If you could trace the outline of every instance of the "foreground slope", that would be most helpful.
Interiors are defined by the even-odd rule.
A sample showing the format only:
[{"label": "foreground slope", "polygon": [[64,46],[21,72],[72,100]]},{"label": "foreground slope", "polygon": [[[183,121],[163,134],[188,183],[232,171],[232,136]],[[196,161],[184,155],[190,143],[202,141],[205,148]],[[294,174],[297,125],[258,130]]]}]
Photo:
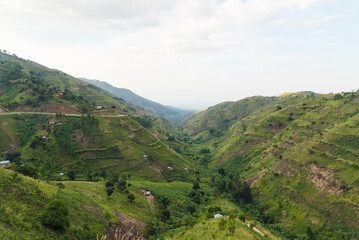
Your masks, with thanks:
[{"label": "foreground slope", "polygon": [[[119,223],[125,218],[139,218],[132,223],[144,226],[144,222],[151,221],[154,217],[146,200],[142,195],[132,188],[130,191],[136,197],[133,202],[128,201],[126,193],[116,191],[110,198],[106,196],[105,184],[102,182],[75,182],[53,183],[51,184],[25,177],[12,171],[0,168],[0,199],[1,203],[0,210],[1,215],[0,222],[0,239],[96,239],[96,237],[106,235],[111,236],[111,228],[123,226]],[[65,230],[58,230],[46,227],[43,223],[42,216],[49,202],[54,199],[59,199],[64,205],[68,212],[69,227]]]}]

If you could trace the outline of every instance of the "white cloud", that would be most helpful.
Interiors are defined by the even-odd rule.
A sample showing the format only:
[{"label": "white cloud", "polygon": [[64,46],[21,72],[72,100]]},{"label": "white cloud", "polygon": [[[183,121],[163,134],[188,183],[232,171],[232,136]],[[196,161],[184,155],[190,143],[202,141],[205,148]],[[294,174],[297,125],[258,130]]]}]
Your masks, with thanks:
[{"label": "white cloud", "polygon": [[324,17],[317,19],[311,20],[304,22],[307,24],[318,24],[326,22],[334,19],[342,15],[340,14],[334,14],[332,15],[324,16]]},{"label": "white cloud", "polygon": [[[105,80],[119,87],[127,87],[144,96],[164,103],[185,102],[207,102],[216,103],[230,95],[232,99],[272,91],[276,83],[282,87],[280,91],[287,91],[285,81],[298,71],[295,79],[301,82],[301,78],[311,79],[304,83],[313,81],[309,73],[302,71],[309,59],[313,59],[308,66],[308,71],[319,62],[325,62],[329,57],[320,59],[320,55],[327,52],[320,48],[328,47],[323,43],[338,42],[342,44],[339,39],[329,39],[339,29],[335,26],[316,26],[322,23],[333,23],[340,12],[331,7],[326,9],[326,3],[340,1],[334,0],[98,0],[0,0],[0,26],[3,32],[0,42],[1,47],[54,68],[60,69],[73,75]],[[218,89],[225,95],[219,101],[216,95]],[[324,29],[329,29],[333,34],[324,35]],[[257,92],[257,86],[262,86],[262,92]],[[340,48],[331,47],[332,51]]]}]

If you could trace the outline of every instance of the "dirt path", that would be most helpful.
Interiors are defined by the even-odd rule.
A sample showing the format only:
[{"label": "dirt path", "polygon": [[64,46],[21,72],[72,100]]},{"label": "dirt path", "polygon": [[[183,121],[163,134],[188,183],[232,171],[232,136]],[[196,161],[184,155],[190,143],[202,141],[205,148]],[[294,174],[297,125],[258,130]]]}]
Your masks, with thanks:
[{"label": "dirt path", "polygon": [[149,196],[146,196],[147,200],[148,204],[149,203],[151,210],[151,211],[154,215],[154,203],[155,205],[154,200],[155,202],[154,197],[151,193]]},{"label": "dirt path", "polygon": [[[258,233],[259,233],[263,238],[265,234],[257,228],[256,227],[252,227],[253,230]],[[251,228],[250,223],[247,223],[247,225],[250,229]]]}]

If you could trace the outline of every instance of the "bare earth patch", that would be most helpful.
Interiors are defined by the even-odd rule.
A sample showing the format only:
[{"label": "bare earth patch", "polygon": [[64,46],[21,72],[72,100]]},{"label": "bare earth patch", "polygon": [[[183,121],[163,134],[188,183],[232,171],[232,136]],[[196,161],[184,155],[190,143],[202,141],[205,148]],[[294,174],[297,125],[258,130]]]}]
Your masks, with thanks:
[{"label": "bare earth patch", "polygon": [[127,136],[132,139],[133,138],[137,135],[136,134],[132,132],[133,133],[131,133]]},{"label": "bare earth patch", "polygon": [[293,176],[293,171],[291,171],[295,168],[294,164],[286,160],[279,162],[274,166],[274,171],[281,174],[288,176]]},{"label": "bare earth patch", "polygon": [[126,232],[124,233],[130,232],[134,234],[134,235],[141,234],[143,231],[146,224],[125,214],[115,210],[116,215],[120,223],[118,224],[112,224],[112,222],[107,230],[107,240],[114,240],[114,237],[117,229],[121,230],[121,232]]},{"label": "bare earth patch", "polygon": [[274,133],[278,133],[280,132],[286,127],[285,124],[279,122],[275,120],[274,119],[271,123],[271,124],[267,129],[267,131]]},{"label": "bare earth patch", "polygon": [[74,134],[76,142],[86,146],[89,144],[89,139],[86,137],[84,135],[82,131],[77,129],[78,130],[75,130],[73,134]]},{"label": "bare earth patch", "polygon": [[247,184],[250,186],[252,186],[256,181],[257,180],[263,176],[266,172],[266,170],[265,170],[261,172],[255,176],[252,177],[246,180]]},{"label": "bare earth patch", "polygon": [[340,179],[336,177],[335,176],[335,171],[331,169],[325,168],[323,168],[319,166],[315,163],[311,163],[308,167],[310,174],[308,175],[308,179],[321,190],[325,190],[333,194],[340,194],[344,192],[341,188],[341,186],[345,183]]}]

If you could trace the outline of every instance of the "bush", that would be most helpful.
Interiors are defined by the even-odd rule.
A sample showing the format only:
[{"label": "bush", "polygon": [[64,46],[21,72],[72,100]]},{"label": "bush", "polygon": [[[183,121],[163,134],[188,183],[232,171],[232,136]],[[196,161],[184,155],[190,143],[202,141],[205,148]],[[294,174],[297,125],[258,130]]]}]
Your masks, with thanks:
[{"label": "bush", "polygon": [[134,193],[133,195],[132,193],[128,195],[128,199],[130,202],[134,202],[135,198]]},{"label": "bush", "polygon": [[54,230],[64,230],[70,226],[68,218],[68,210],[61,199],[54,199],[49,202],[44,210],[44,211],[41,218],[42,224],[46,227],[50,228]]}]

